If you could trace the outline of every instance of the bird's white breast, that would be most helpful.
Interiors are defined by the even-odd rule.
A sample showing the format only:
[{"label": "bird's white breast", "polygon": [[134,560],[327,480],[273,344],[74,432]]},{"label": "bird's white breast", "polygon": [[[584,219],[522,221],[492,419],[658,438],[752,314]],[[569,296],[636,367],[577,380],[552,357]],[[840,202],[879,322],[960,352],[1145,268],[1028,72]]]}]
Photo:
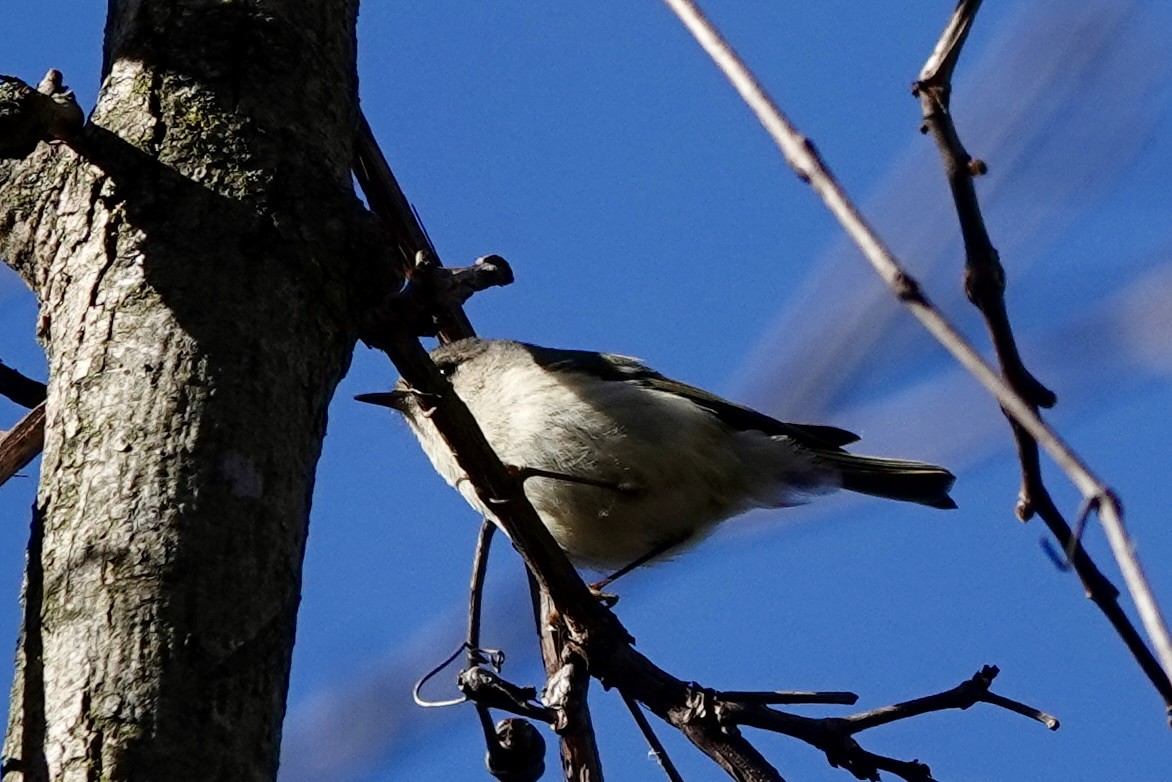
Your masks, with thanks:
[{"label": "bird's white breast", "polygon": [[[565,480],[537,477],[526,480],[525,492],[559,545],[579,564],[601,568],[621,567],[668,541],[689,537],[689,544],[701,538],[719,521],[753,507],[791,505],[804,493],[833,487],[834,479],[787,439],[731,430],[712,413],[679,396],[625,381],[605,381],[584,373],[547,371],[528,356],[498,362],[497,367],[481,367],[475,376],[490,379],[475,388],[463,387],[459,371],[454,378],[455,386],[504,464],[520,468],[532,468],[614,483],[615,489],[588,486]],[[490,516],[428,419],[410,421],[434,466],[477,510]]]}]

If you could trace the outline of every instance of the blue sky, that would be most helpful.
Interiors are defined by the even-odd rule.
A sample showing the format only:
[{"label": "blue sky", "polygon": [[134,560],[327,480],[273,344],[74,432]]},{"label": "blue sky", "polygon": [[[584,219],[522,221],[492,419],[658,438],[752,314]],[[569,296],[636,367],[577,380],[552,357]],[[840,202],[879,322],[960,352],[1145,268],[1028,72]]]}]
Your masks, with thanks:
[{"label": "blue sky", "polygon": [[[995,690],[1056,713],[1064,726],[1054,735],[1018,717],[983,706],[888,727],[862,740],[873,751],[926,761],[941,780],[1165,778],[1172,756],[1159,700],[1071,575],[1058,572],[1040,551],[1041,526],[1013,519],[1017,469],[1001,415],[892,302],[689,36],[659,2],[562,4],[453,2],[365,4],[360,21],[360,72],[365,109],[401,182],[449,265],[496,252],[512,261],[518,282],[474,299],[468,313],[484,335],[639,355],[662,371],[789,418],[841,425],[863,434],[862,451],[938,460],[958,474],[955,513],[843,497],[734,521],[685,557],[625,577],[618,612],[648,655],[679,677],[726,689],[852,689],[867,708],[951,687],[988,662],[1003,668]],[[1025,12],[1008,3],[986,3],[960,67],[954,102],[961,135],[992,171],[978,186],[1011,281],[1009,302],[1028,359],[1059,394],[1058,427],[1123,497],[1132,533],[1158,596],[1172,604],[1172,532],[1168,526],[1172,391],[1172,237],[1167,173],[1172,162],[1172,12],[1154,0],[1095,0],[1079,6],[1044,0]],[[470,709],[423,712],[409,703],[409,683],[456,647],[477,518],[433,472],[401,422],[350,397],[393,383],[394,371],[381,356],[361,347],[333,406],[315,497],[282,772],[285,780],[480,779],[483,750]],[[978,341],[983,329],[961,296],[957,231],[932,143],[918,133],[918,106],[908,90],[952,9],[952,2],[737,3],[726,0],[704,6],[935,298]],[[49,66],[60,68],[88,109],[97,90],[103,4],[8,0],[2,15],[8,35],[0,70],[35,82]],[[486,643],[505,646],[514,681],[538,681],[518,560],[500,545],[491,575]],[[0,490],[0,637],[16,638],[19,579],[34,483],[29,477]],[[609,781],[656,779],[658,773],[615,694],[597,691],[594,712]],[[32,336],[36,305],[14,276],[0,271],[0,359],[37,376],[44,365]],[[790,780],[849,779],[804,745],[761,734],[759,745]],[[709,762],[664,728],[659,731],[688,780],[720,778]],[[1101,533],[1092,527],[1087,545],[1114,577]],[[1054,495],[1072,513],[1079,497],[1055,474]],[[0,428],[20,412],[0,401]]]}]

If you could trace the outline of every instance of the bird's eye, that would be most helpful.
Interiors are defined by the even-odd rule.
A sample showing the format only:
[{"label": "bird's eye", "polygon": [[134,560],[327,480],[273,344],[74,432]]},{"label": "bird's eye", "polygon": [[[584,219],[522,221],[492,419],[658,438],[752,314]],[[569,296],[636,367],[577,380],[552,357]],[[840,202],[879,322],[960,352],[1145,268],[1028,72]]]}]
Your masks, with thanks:
[{"label": "bird's eye", "polygon": [[456,368],[456,365],[446,363],[437,365],[437,369],[441,372],[440,373],[446,377],[450,377],[454,372]]}]

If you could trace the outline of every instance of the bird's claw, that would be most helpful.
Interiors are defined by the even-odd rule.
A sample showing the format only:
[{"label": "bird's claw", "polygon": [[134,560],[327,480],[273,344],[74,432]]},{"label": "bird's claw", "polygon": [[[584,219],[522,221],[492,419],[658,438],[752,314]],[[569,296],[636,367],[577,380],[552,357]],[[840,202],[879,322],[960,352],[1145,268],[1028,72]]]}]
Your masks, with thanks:
[{"label": "bird's claw", "polygon": [[612,608],[619,600],[619,595],[602,591],[602,587],[607,585],[608,581],[598,582],[587,586],[592,596],[596,599],[606,608]]}]

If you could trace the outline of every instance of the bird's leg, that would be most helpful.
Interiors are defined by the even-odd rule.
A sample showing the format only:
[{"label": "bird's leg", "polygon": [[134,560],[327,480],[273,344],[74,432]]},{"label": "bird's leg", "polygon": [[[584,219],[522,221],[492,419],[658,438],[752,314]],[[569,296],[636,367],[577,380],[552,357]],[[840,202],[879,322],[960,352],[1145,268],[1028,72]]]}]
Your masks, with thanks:
[{"label": "bird's leg", "polygon": [[638,487],[632,483],[611,481],[574,475],[532,467],[521,467],[508,465],[507,470],[523,482],[531,478],[544,478],[603,488],[626,494],[638,494]]},{"label": "bird's leg", "polygon": [[655,545],[646,553],[604,578],[589,585],[589,588],[604,605],[611,608],[617,601],[619,596],[601,591],[626,574],[660,556],[687,541],[692,534],[688,533],[664,541]]}]

